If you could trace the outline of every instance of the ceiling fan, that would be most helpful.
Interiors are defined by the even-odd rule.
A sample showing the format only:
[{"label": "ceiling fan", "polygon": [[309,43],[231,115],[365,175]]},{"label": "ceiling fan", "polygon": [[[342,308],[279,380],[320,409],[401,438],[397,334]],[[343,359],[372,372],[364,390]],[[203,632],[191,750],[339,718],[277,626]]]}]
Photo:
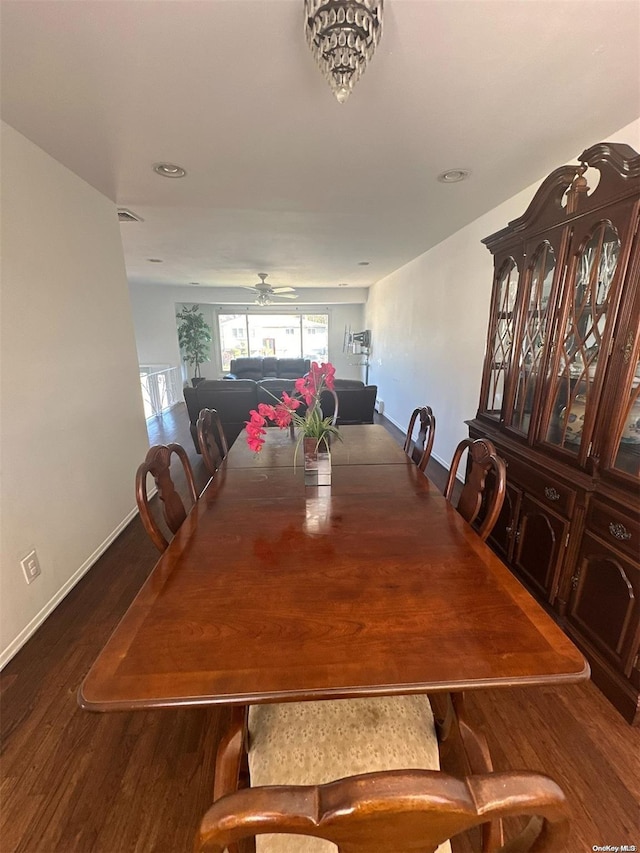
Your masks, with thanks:
[{"label": "ceiling fan", "polygon": [[244,288],[253,292],[256,296],[255,303],[259,305],[267,305],[272,304],[272,297],[290,299],[294,299],[298,298],[294,288],[288,286],[282,287],[273,287],[265,282],[269,274],[263,273],[258,273],[260,282],[253,286],[243,286]]}]

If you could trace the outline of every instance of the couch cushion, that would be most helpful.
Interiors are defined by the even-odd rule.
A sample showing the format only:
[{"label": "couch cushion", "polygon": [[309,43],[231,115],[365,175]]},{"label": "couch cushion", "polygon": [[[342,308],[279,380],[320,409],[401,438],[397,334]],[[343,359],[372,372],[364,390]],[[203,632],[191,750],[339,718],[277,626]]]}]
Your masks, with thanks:
[{"label": "couch cushion", "polygon": [[229,448],[243,429],[249,417],[249,410],[257,408],[257,385],[255,381],[249,380],[204,380],[195,389],[195,398],[186,387],[184,392],[189,412],[192,427],[191,431],[197,448],[197,431],[194,435],[195,423],[193,416],[194,412],[196,421],[201,408],[212,408],[217,410],[220,417]]},{"label": "couch cushion", "polygon": [[263,378],[276,378],[278,374],[277,371],[277,365],[278,359],[275,357],[264,357],[262,366]]},{"label": "couch cushion", "polygon": [[237,379],[248,379],[256,381],[263,378],[263,359],[260,357],[239,357],[241,358],[232,359],[230,363],[230,373],[234,375]]},{"label": "couch cushion", "polygon": [[277,372],[278,378],[294,379],[302,377],[309,372],[310,366],[310,359],[284,358],[279,358],[277,361]]},{"label": "couch cushion", "polygon": [[257,383],[257,397],[258,403],[264,403],[270,405],[274,405],[281,400],[283,391],[286,391],[290,396],[295,392],[295,381],[291,379],[266,378]]},{"label": "couch cushion", "polygon": [[[376,771],[398,769],[439,769],[439,753],[432,711],[427,696],[395,696],[251,706],[249,712],[249,766],[252,786],[269,785],[300,785],[321,784],[347,776]],[[322,839],[292,835],[267,835],[256,836],[256,853],[335,853],[337,847]],[[438,853],[450,853],[449,842],[438,847]]]}]

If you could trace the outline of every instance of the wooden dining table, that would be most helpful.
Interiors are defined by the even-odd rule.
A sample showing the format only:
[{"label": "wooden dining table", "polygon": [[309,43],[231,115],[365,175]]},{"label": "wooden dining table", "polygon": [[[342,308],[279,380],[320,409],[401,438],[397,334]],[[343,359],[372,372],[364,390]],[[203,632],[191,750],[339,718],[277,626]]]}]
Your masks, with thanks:
[{"label": "wooden dining table", "polygon": [[248,704],[389,694],[432,693],[517,685],[544,685],[588,679],[588,663],[563,632],[403,451],[381,425],[341,426],[342,442],[333,442],[331,486],[305,486],[301,457],[294,463],[295,440],[285,431],[269,428],[264,449],[256,457],[241,435],[162,556],[90,670],[79,690],[79,703],[85,709],[100,711],[163,707]]}]

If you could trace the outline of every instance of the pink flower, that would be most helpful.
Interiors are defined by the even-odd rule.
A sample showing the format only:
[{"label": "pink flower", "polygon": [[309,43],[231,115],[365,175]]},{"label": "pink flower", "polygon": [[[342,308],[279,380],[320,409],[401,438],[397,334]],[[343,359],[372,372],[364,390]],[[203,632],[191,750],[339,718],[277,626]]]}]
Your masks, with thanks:
[{"label": "pink flower", "polygon": [[264,444],[264,439],[255,436],[247,435],[247,441],[248,445],[251,450],[257,453],[261,451]]},{"label": "pink flower", "polygon": [[298,400],[288,395],[286,391],[283,391],[282,396],[283,404],[290,410],[294,410],[298,409],[301,404],[300,400]]},{"label": "pink flower", "polygon": [[325,371],[325,384],[328,390],[334,390],[335,367],[332,364],[328,363],[324,365]]},{"label": "pink flower", "polygon": [[334,390],[335,367],[329,363],[320,364],[313,362],[307,375],[294,381],[295,392],[306,403],[308,411],[304,417],[295,413],[301,404],[301,400],[283,391],[281,400],[274,405],[259,403],[257,410],[250,410],[250,420],[246,422],[247,444],[253,451],[260,452],[265,440],[267,420],[273,422],[281,429],[288,427],[293,421],[304,430],[313,424],[312,429],[317,429],[318,418],[321,418],[320,397],[324,389]]},{"label": "pink flower", "polygon": [[292,412],[283,402],[275,407],[273,420],[280,429],[284,429],[290,425],[292,420]]},{"label": "pink flower", "polygon": [[254,409],[249,412],[250,420],[247,424],[251,423],[252,425],[256,425],[263,426],[266,424],[266,420],[264,416]]},{"label": "pink flower", "polygon": [[295,384],[295,389],[302,397],[307,405],[308,406],[312,405],[314,398],[314,391],[311,387],[307,377],[296,379]]},{"label": "pink flower", "polygon": [[311,362],[310,371],[308,375],[309,379],[309,386],[314,395],[317,394],[321,387],[323,380],[324,373],[318,362]]},{"label": "pink flower", "polygon": [[266,431],[264,427],[265,421],[254,409],[251,413],[251,420],[246,422],[247,442],[250,449],[256,452],[260,452],[264,443],[264,438]]},{"label": "pink flower", "polygon": [[275,419],[275,407],[261,402],[258,406],[259,415],[266,419],[273,420]]}]

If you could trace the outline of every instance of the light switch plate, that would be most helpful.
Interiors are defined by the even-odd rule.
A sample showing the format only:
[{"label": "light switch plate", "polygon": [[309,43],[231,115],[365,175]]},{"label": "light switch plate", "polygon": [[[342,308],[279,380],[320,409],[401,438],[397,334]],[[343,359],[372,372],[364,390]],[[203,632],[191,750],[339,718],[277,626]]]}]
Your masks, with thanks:
[{"label": "light switch plate", "polygon": [[21,564],[27,584],[29,584],[41,574],[41,570],[36,551],[34,549],[22,559]]}]

